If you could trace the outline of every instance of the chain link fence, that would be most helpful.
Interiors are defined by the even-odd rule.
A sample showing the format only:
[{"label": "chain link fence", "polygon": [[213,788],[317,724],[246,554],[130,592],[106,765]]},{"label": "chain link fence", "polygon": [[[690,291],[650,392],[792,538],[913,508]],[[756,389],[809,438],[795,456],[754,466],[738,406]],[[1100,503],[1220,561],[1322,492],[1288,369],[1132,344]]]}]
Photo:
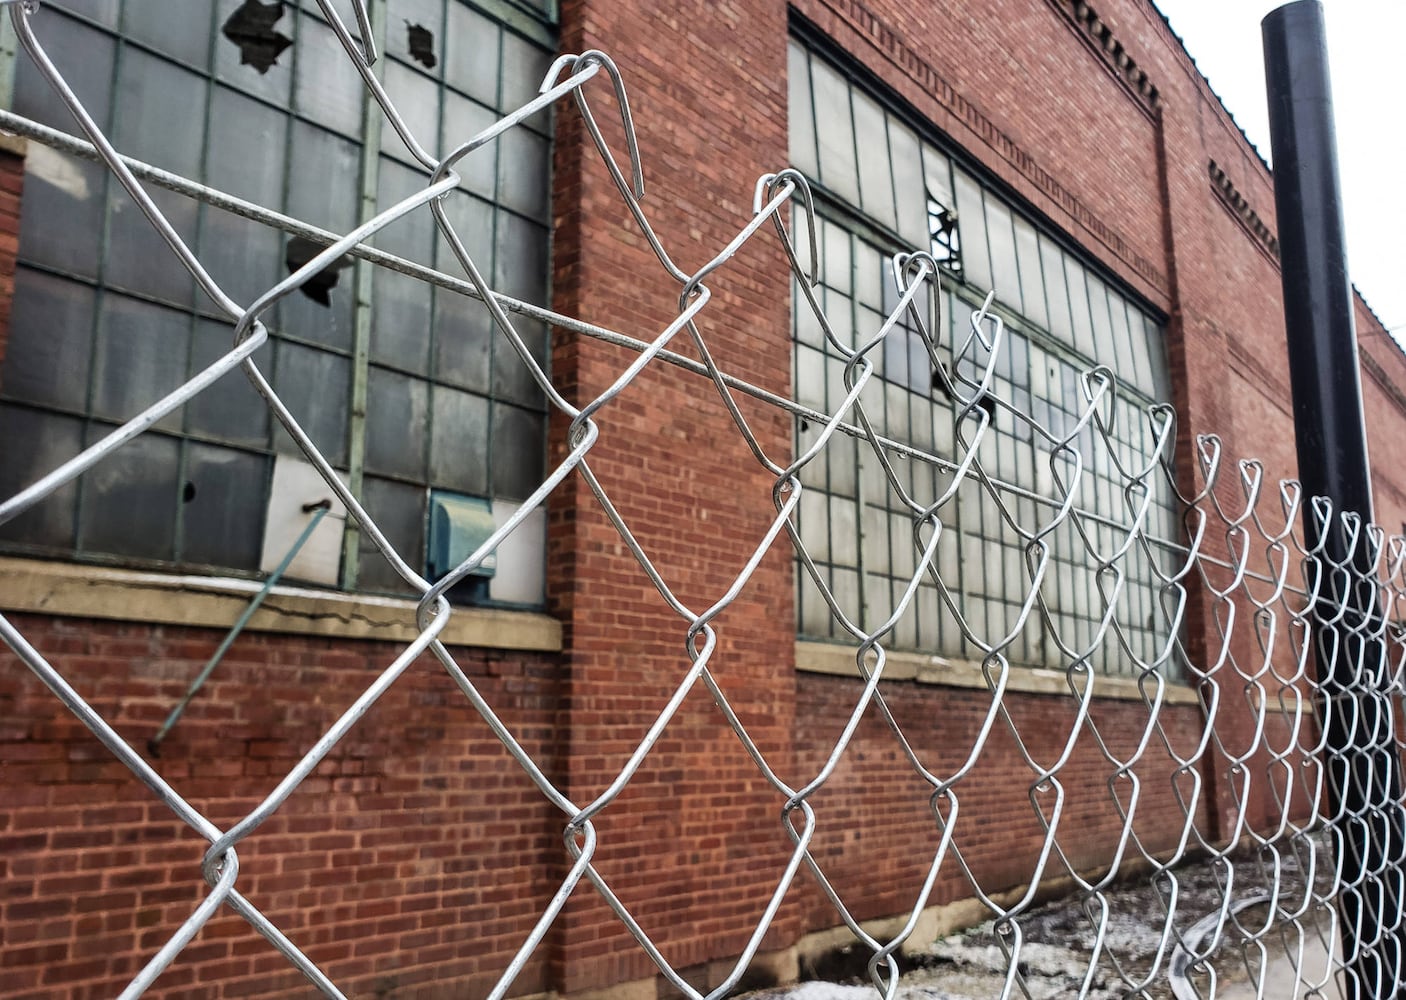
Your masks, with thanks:
[{"label": "chain link fence", "polygon": [[[163,774],[160,759],[136,751],[12,622],[0,617],[0,634],[34,674],[169,811],[209,842],[201,869],[208,891],[120,995],[141,996],[222,908],[239,914],[326,997],[346,995],[240,887],[239,845],[278,810],[424,653],[433,657],[561,819],[566,872],[487,996],[506,997],[573,893],[597,893],[677,992],[699,1000],[732,994],[799,881],[813,880],[864,961],[872,995],[900,996],[911,940],[941,878],[957,873],[979,903],[993,975],[983,995],[1040,997],[1038,950],[1055,939],[1073,951],[1075,970],[1062,988],[1086,996],[1229,996],[1228,981],[1262,996],[1392,996],[1406,981],[1396,942],[1403,856],[1396,701],[1403,681],[1406,542],[1301,494],[1295,483],[1269,483],[1258,463],[1228,459],[1214,436],[1195,440],[1190,470],[1175,468],[1176,424],[1169,406],[1145,408],[1145,448],[1116,433],[1119,381],[1107,367],[1085,372],[1063,420],[1043,422],[995,390],[1006,327],[989,302],[949,344],[938,315],[940,264],[922,249],[894,257],[890,274],[897,300],[880,325],[853,338],[832,324],[814,290],[818,270],[815,210],[806,177],[785,168],[757,180],[751,218],[706,265],[690,273],[678,266],[651,226],[625,84],[612,59],[597,50],[556,60],[535,99],[443,153],[414,130],[371,69],[377,53],[364,1],[350,27],[329,0],[318,2],[327,25],[393,131],[428,176],[423,187],[346,234],[327,232],[121,155],[46,55],[42,10],[36,2],[8,3],[18,39],[81,126],[81,139],[5,113],[0,126],[71,155],[102,161],[234,330],[228,351],[193,378],[0,505],[0,523],[15,518],[103,463],[122,461],[123,448],[223,378],[247,378],[363,535],[419,596],[417,632],[258,805],[228,826],[211,821]],[[255,361],[270,308],[352,256],[485,304],[502,347],[515,353],[567,427],[564,454],[512,517],[440,579],[428,580],[395,548]],[[612,782],[588,802],[571,799],[514,733],[440,638],[457,609],[446,598],[572,478],[583,481],[638,567],[635,583],[676,613],[680,675]],[[718,985],[702,991],[675,967],[593,862],[600,848],[595,817],[620,798],[665,737],[687,697],[706,693],[770,790],[790,849],[767,903]],[[544,108],[572,102],[630,216],[678,290],[678,314],[647,343],[495,292],[442,206],[465,159]],[[740,438],[774,482],[771,524],[733,580],[701,604],[687,604],[633,533],[590,463],[606,413],[647,368],[668,365],[711,381]],[[737,697],[711,671],[724,612],[749,596],[749,583],[772,550],[793,550],[803,587],[824,603],[852,659],[846,724],[805,781],[785,781],[734,708]],[[905,888],[912,906],[882,937],[853,913],[813,845],[825,788],[845,762],[864,716],[881,717],[901,748],[893,763],[924,784],[930,827],[924,877]],[[759,244],[795,277],[795,308],[813,314],[831,350],[844,357],[843,400],[829,412],[798,405],[721,370],[704,335],[713,291],[745,244]],[[870,484],[912,523],[912,571],[888,608],[861,616],[812,557],[799,517],[809,468],[838,440],[857,441],[880,475]],[[924,584],[935,585],[945,614],[978,665],[981,721],[958,766],[938,765],[885,682],[892,637]],[[172,225],[147,186],[160,186],[316,243],[316,252],[250,303],[228,296]],[[982,798],[978,762],[998,733],[1008,734],[1020,756],[1031,819],[1041,832],[1027,891],[995,892],[968,861],[962,805]],[[944,571],[943,552],[961,543],[949,517],[961,497],[974,495],[996,512],[1007,544],[1018,549],[1022,599],[1005,618],[972,616]],[[879,363],[890,340],[912,336],[953,409],[953,451],[942,455],[882,436]],[[517,330],[527,317],[635,352],[607,390],[577,406],[564,396]],[[1027,667],[1032,631],[1069,719],[1052,753],[1034,749],[1011,702],[1012,683]],[[1080,848],[1081,817],[1069,806],[1074,753],[1093,750],[1100,765],[1096,781],[1122,820],[1115,847],[1091,869]],[[439,272],[369,245],[368,239],[412,213],[429,213],[461,272]],[[1044,464],[1039,491],[996,477],[989,443],[995,421],[1028,431]],[[1137,688],[1136,732],[1105,733],[1097,707],[1113,661]],[[781,409],[806,430],[793,454],[770,451],[745,417],[743,404]],[[1076,560],[1097,585],[1090,625],[1070,627],[1056,566]],[[1180,823],[1152,847],[1139,832],[1139,814],[1154,780]],[[1166,723],[1172,688],[1193,691],[1204,719],[1195,739]],[[608,145],[591,102],[610,90],[627,141],[621,157]],[[960,996],[956,974],[930,962],[925,996]],[[1365,908],[1398,907],[1376,938],[1353,933]],[[1222,836],[1206,824],[1209,774],[1219,777]],[[1054,920],[1039,887],[1062,879],[1072,893]],[[1136,945],[1117,932],[1130,915],[1146,921],[1150,936]],[[1180,514],[1179,525],[1152,517],[1159,501]],[[1313,541],[1345,533],[1347,555]],[[934,470],[925,492],[907,470]],[[1117,491],[1091,489],[1096,469]],[[1131,602],[1137,587],[1156,600]]]}]

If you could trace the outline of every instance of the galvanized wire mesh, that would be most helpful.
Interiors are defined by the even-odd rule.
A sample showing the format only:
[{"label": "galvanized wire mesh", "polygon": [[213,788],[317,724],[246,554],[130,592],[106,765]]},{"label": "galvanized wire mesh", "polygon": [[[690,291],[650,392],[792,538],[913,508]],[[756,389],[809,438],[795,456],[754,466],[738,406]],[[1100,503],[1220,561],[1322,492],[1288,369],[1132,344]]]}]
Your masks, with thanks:
[{"label": "galvanized wire mesh", "polygon": [[[1227,974],[1266,996],[1290,983],[1295,995],[1393,995],[1406,978],[1393,937],[1399,909],[1382,935],[1349,934],[1349,952],[1334,950],[1343,924],[1402,898],[1397,708],[1406,658],[1400,621],[1406,600],[1406,542],[1267,479],[1257,463],[1228,461],[1214,436],[1196,440],[1193,468],[1176,475],[1174,411],[1163,405],[1145,409],[1152,447],[1132,454],[1112,431],[1117,379],[1107,367],[1088,370],[1057,429],[992,392],[1006,329],[996,313],[984,307],[950,344],[937,319],[938,262],[921,249],[893,258],[897,302],[881,325],[854,338],[832,325],[813,289],[816,272],[815,212],[806,178],[787,168],[758,179],[751,219],[697,272],[680,269],[655,234],[644,208],[641,163],[622,77],[608,55],[594,51],[557,60],[536,99],[442,154],[421,143],[373,74],[374,46],[364,4],[355,2],[359,35],[323,0],[325,20],[390,125],[428,175],[423,188],[347,234],[327,233],[121,156],[46,56],[35,2],[9,4],[21,43],[80,123],[87,141],[5,114],[3,127],[106,164],[234,330],[230,350],[192,379],[1,505],[0,523],[16,517],[102,462],[119,461],[124,446],[223,377],[246,376],[354,521],[419,597],[417,638],[405,646],[254,809],[226,828],[212,822],[121,736],[7,618],[0,633],[31,670],[167,808],[209,842],[201,870],[210,890],[121,995],[140,996],[221,907],[236,911],[327,997],[344,993],[239,888],[239,849],[424,652],[431,653],[550,804],[560,811],[569,869],[488,996],[505,997],[573,892],[597,892],[679,993],[701,998],[592,863],[600,847],[593,819],[630,785],[692,691],[704,690],[773,793],[792,850],[743,948],[709,999],[735,988],[798,880],[814,879],[867,958],[873,987],[886,998],[898,994],[906,945],[943,874],[961,872],[984,908],[1000,958],[999,996],[1032,996],[1027,960],[1039,884],[1060,876],[1072,881],[1081,927],[1081,995],[1108,979],[1119,996],[1216,996]],[[349,253],[484,302],[501,337],[569,424],[566,455],[492,537],[442,579],[428,581],[396,550],[272,387],[252,355],[268,336],[262,315]],[[572,477],[582,478],[638,565],[637,583],[677,613],[682,674],[612,781],[591,801],[573,801],[516,738],[439,637],[456,611],[444,597]],[[542,108],[571,98],[635,224],[678,289],[678,314],[647,343],[493,292],[445,213],[440,199],[459,184],[456,164]],[[604,412],[648,366],[677,365],[711,381],[754,460],[774,478],[774,517],[740,572],[704,605],[686,605],[637,540],[590,464]],[[742,599],[766,553],[787,547],[845,635],[854,663],[851,710],[819,769],[798,784],[784,781],[734,710],[732,693],[710,672],[720,614]],[[911,906],[895,932],[881,939],[856,917],[813,850],[819,794],[842,765],[865,713],[878,713],[899,743],[900,763],[926,784],[931,827],[925,877],[909,887]],[[794,309],[813,313],[832,349],[845,357],[844,399],[828,413],[797,405],[719,370],[704,332],[712,290],[744,243],[767,240],[798,281]],[[815,565],[796,522],[807,467],[841,436],[857,440],[877,461],[890,501],[908,512],[915,542],[912,573],[881,621],[860,620]],[[900,723],[883,685],[893,632],[924,580],[935,583],[951,621],[978,655],[985,709],[975,738],[956,767],[934,764],[926,736]],[[158,184],[323,244],[327,248],[248,304],[227,296],[164,216],[142,182]],[[1027,892],[991,893],[963,853],[961,803],[981,798],[976,765],[998,727],[1008,732],[1023,761],[1031,816],[1042,832]],[[944,517],[964,490],[992,505],[1022,556],[1024,600],[1010,620],[973,622],[942,572],[939,553],[958,542]],[[873,415],[876,362],[887,339],[916,331],[941,387],[954,401],[954,452],[937,455],[879,435]],[[514,328],[524,314],[637,352],[606,390],[578,407],[563,396]],[[1062,675],[1070,723],[1048,755],[1032,749],[1011,706],[1012,651],[1027,628],[1043,629],[1046,666]],[[1095,748],[1108,801],[1122,819],[1115,847],[1091,872],[1071,851],[1082,831],[1066,809],[1073,755]],[[982,447],[996,417],[1027,426],[1049,471],[1043,494],[990,475]],[[464,276],[433,271],[366,245],[373,234],[412,213],[429,211]],[[1058,546],[1072,546],[1100,593],[1093,627],[1075,636],[1062,629],[1052,563]],[[1137,731],[1112,738],[1101,729],[1097,707],[1109,656],[1128,664],[1140,694]],[[1181,818],[1170,852],[1145,845],[1136,825],[1153,757]],[[1129,957],[1113,935],[1130,872],[1157,913],[1155,945]],[[806,420],[805,444],[790,455],[769,452],[743,415],[742,396]],[[617,161],[593,115],[588,88],[611,86],[627,140],[627,163]],[[1169,684],[1195,690],[1205,723],[1191,742],[1165,725]],[[1201,821],[1211,771],[1228,787],[1229,834],[1210,838]],[[1122,509],[1089,509],[1080,491],[1096,467],[1120,483]],[[1171,493],[1183,514],[1180,537],[1159,537],[1149,522],[1153,498]],[[1153,619],[1132,622],[1123,596],[1132,578],[1155,588]],[[920,493],[899,462],[937,469],[936,490]],[[1184,892],[1190,859],[1211,875],[1201,894]],[[669,350],[676,338],[691,344],[701,362]],[[1314,659],[1338,663],[1330,680],[1320,681]],[[1267,787],[1271,810],[1249,808]],[[1358,749],[1354,763],[1329,747]]]}]

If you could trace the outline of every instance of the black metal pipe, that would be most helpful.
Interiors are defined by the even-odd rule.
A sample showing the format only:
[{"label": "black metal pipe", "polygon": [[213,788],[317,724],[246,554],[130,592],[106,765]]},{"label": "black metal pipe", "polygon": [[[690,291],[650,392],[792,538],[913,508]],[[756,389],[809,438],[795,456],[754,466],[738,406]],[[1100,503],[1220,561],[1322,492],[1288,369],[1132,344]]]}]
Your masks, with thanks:
[{"label": "black metal pipe", "polygon": [[1371,482],[1353,315],[1353,293],[1348,275],[1323,11],[1321,0],[1297,0],[1272,11],[1262,22],[1281,271],[1299,473],[1305,496],[1328,498],[1334,514],[1324,523],[1306,509],[1304,531],[1309,546],[1323,545],[1316,569],[1321,584],[1314,614],[1315,649],[1327,748],[1328,794],[1331,813],[1344,818],[1335,848],[1340,854],[1343,889],[1339,898],[1342,946],[1349,973],[1345,986],[1349,998],[1396,998],[1403,973],[1402,888],[1393,867],[1406,845],[1406,820],[1401,809],[1401,769],[1390,724],[1396,715],[1388,687],[1381,606],[1365,531],[1354,536],[1340,516],[1355,513],[1366,523],[1372,520]]}]

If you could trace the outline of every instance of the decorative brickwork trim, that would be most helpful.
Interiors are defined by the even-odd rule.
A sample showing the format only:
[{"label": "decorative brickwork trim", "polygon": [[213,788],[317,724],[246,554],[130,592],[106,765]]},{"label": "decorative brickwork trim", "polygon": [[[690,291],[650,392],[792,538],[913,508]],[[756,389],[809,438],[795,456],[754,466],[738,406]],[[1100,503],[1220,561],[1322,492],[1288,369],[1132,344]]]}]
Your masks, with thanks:
[{"label": "decorative brickwork trim", "polygon": [[1105,65],[1147,115],[1154,118],[1158,114],[1159,92],[1148,76],[1114,35],[1110,26],[1104,22],[1092,6],[1082,0],[1046,0],[1049,4],[1066,19],[1089,49],[1102,60]]},{"label": "decorative brickwork trim", "polygon": [[892,27],[857,0],[820,0],[828,9],[866,39],[894,65],[905,73],[939,104],[959,119],[1025,178],[1100,241],[1113,253],[1162,294],[1171,294],[1167,275],[1151,261],[1136,252],[1118,231],[1100,218],[977,107],[964,97]]},{"label": "decorative brickwork trim", "polygon": [[1361,365],[1367,373],[1378,385],[1387,397],[1402,413],[1406,415],[1406,394],[1372,355],[1364,351],[1360,351]]},{"label": "decorative brickwork trim", "polygon": [[1213,158],[1208,164],[1208,172],[1213,189],[1222,205],[1253,240],[1256,246],[1278,266],[1279,260],[1279,246],[1277,238],[1231,181]]}]

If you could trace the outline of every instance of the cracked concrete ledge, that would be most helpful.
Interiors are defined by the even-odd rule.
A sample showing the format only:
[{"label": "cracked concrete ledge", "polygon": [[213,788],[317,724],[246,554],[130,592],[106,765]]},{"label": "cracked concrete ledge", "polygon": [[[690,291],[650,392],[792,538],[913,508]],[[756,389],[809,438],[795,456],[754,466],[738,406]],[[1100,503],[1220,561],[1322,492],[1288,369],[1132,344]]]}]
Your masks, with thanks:
[{"label": "cracked concrete ledge", "polygon": [[[172,575],[0,556],[0,610],[156,624],[229,629],[262,586],[258,581],[186,575]],[[409,642],[416,636],[414,603],[406,599],[334,592],[280,585],[273,588],[246,628],[254,631],[334,637],[340,639]],[[441,637],[447,645],[554,652],[562,650],[562,624],[548,615],[524,611],[456,607]]]},{"label": "cracked concrete ledge", "polygon": [[[884,673],[886,680],[907,680],[926,685],[986,689],[986,681],[979,664],[973,661],[951,659],[927,654],[888,652]],[[797,641],[795,654],[797,670],[839,676],[858,676],[854,647],[825,642]],[[1014,692],[1072,697],[1064,672],[1012,664],[1006,690]],[[1130,678],[1094,675],[1094,692],[1096,697],[1118,700],[1143,700],[1143,694],[1136,680]],[[1199,700],[1194,689],[1169,680],[1164,686],[1164,702],[1172,704],[1198,704]]]}]

